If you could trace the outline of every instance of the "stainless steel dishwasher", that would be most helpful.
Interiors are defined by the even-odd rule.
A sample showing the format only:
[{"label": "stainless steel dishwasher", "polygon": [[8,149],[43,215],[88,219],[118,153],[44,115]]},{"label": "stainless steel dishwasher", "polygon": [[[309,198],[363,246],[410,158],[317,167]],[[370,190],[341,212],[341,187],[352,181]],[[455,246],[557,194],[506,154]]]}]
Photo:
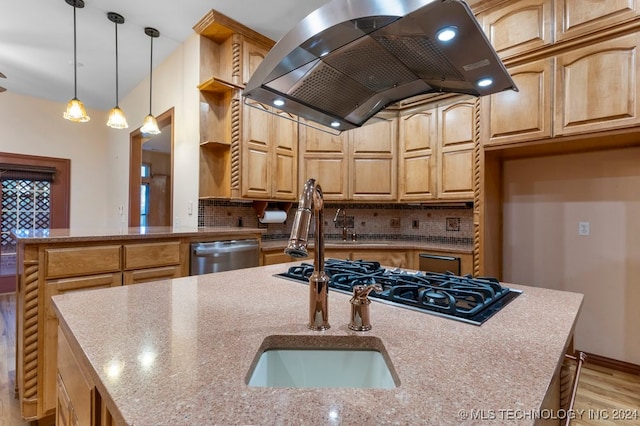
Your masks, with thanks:
[{"label": "stainless steel dishwasher", "polygon": [[190,265],[190,275],[197,275],[230,270],[259,266],[259,242],[255,239],[248,239],[244,240],[233,240],[209,242],[191,243]]}]

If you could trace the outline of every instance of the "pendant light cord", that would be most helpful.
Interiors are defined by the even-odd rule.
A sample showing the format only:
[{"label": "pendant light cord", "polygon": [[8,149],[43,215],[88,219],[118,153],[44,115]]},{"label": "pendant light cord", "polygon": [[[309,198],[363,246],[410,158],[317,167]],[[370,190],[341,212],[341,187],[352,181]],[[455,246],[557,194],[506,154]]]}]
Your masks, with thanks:
[{"label": "pendant light cord", "polygon": [[118,33],[117,29],[119,23],[115,22],[115,44],[116,62],[115,60],[116,68],[116,107],[118,107],[119,99],[118,92],[119,94],[118,75]]},{"label": "pendant light cord", "polygon": [[153,36],[150,37],[151,41],[151,45],[150,62],[150,87],[149,106],[149,113],[151,116],[152,106],[152,77],[153,49]]},{"label": "pendant light cord", "polygon": [[73,17],[74,39],[74,98],[77,98],[77,65],[76,38],[76,7],[74,3],[73,8]]}]

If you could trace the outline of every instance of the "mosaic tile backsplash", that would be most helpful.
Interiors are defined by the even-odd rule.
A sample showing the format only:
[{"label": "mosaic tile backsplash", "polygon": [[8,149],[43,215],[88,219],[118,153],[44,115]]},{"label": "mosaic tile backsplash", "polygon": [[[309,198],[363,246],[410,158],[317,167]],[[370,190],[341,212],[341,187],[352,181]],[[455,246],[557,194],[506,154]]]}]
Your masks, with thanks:
[{"label": "mosaic tile backsplash", "polygon": [[[333,220],[337,209],[342,207],[346,212],[349,239],[355,231],[358,240],[405,240],[426,241],[465,246],[471,245],[473,240],[473,206],[443,206],[396,204],[335,204],[325,203],[324,213],[325,229],[325,239],[342,239],[342,219],[341,214],[336,224]],[[198,208],[198,226],[240,226],[266,228],[267,232],[262,239],[269,240],[288,239],[297,207],[296,202],[289,211],[286,222],[282,224],[260,224],[255,210],[251,202],[218,200],[200,200]],[[312,221],[311,230],[315,227]]]}]

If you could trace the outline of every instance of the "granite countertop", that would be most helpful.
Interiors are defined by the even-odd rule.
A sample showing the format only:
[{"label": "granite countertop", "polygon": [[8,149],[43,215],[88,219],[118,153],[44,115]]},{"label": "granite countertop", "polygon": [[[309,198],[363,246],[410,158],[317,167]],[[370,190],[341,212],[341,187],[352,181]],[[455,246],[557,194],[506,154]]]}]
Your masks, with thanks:
[{"label": "granite countertop", "polygon": [[[308,331],[308,286],[273,276],[294,263],[274,265],[112,288],[70,293],[52,297],[62,330],[72,333],[71,343],[116,419],[134,425],[167,424],[416,424],[455,425],[473,422],[463,417],[472,410],[519,415],[517,424],[533,424],[532,410],[539,409],[572,335],[583,295],[511,284],[525,292],[480,326],[375,302],[370,305],[373,329],[365,333],[348,330],[351,296],[333,291],[329,295],[329,330],[321,332]],[[365,336],[380,337],[401,383],[396,389],[308,389],[248,387],[245,380],[263,340],[269,336],[346,336],[361,343]]]},{"label": "granite countertop", "polygon": [[156,238],[216,236],[231,236],[255,234],[265,234],[265,229],[238,227],[119,227],[113,228],[75,229],[43,229],[35,230],[19,229],[11,232],[18,243],[50,243],[91,241],[128,240]]},{"label": "granite countertop", "polygon": [[[418,240],[370,240],[362,239],[354,241],[330,240],[325,240],[325,249],[386,249],[409,250],[413,249],[429,251],[436,251],[465,254],[473,254],[473,247],[470,245],[461,245],[422,241]],[[262,250],[283,250],[287,246],[288,240],[263,240],[262,245]],[[309,242],[309,249],[313,249],[313,243]]]}]

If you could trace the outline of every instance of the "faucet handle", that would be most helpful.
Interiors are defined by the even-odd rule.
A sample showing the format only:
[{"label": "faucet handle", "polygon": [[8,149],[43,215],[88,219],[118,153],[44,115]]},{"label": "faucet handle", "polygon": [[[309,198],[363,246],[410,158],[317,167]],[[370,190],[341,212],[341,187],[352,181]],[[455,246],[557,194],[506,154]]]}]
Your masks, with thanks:
[{"label": "faucet handle", "polygon": [[350,301],[351,303],[351,320],[349,325],[349,329],[357,331],[369,331],[372,327],[370,321],[369,306],[371,302],[368,296],[371,291],[382,292],[383,290],[382,286],[377,283],[367,285],[355,285],[353,288],[353,296]]}]

